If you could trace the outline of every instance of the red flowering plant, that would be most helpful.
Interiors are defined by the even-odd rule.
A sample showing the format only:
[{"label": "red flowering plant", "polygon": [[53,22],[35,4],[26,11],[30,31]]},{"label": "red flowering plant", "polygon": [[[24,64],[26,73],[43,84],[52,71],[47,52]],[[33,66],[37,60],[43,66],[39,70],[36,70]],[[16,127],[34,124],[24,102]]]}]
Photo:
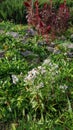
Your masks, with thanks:
[{"label": "red flowering plant", "polygon": [[57,23],[58,32],[62,32],[66,30],[68,26],[68,21],[70,16],[69,9],[66,5],[66,0],[64,0],[64,3],[62,5],[61,3],[57,13],[57,21],[56,19]]},{"label": "red flowering plant", "polygon": [[39,8],[39,4],[38,0],[37,0],[34,2],[31,0],[26,1],[28,2],[24,2],[25,7],[26,5],[27,11],[27,16],[26,16],[28,24],[35,28],[37,30],[38,34],[42,35],[42,36],[46,37],[47,41],[49,37],[48,33],[49,35],[49,33],[52,34],[52,38],[53,36],[53,34],[59,33],[65,31],[68,25],[69,15],[69,10],[67,6],[66,5],[66,0],[64,0],[64,3],[62,4],[60,4],[60,6],[58,10],[56,11],[53,6],[52,4],[52,0],[50,0],[50,5],[46,3],[45,2],[41,10],[40,6]]}]

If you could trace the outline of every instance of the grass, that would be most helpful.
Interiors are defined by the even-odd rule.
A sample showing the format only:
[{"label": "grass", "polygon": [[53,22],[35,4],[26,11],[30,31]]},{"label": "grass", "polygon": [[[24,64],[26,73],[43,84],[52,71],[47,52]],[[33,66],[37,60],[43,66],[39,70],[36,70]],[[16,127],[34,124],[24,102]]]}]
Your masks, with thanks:
[{"label": "grass", "polygon": [[[3,22],[1,23],[0,24],[0,29],[4,29],[4,33],[0,35],[0,51],[4,51],[4,56],[0,58],[0,129],[3,130],[73,130],[73,58],[70,58],[66,55],[65,54],[67,50],[66,49],[62,47],[62,42],[65,43],[62,41],[56,41],[59,47],[59,43],[61,43],[60,50],[61,48],[61,54],[52,54],[48,52],[45,45],[43,46],[38,46],[38,41],[42,39],[39,36],[29,37],[25,44],[22,43],[20,39],[25,36],[25,31],[27,28],[27,26],[15,25],[11,23],[7,22],[7,23]],[[19,33],[20,37],[16,39],[11,36],[5,34],[10,31],[14,31]],[[35,55],[30,55],[26,57],[20,54],[22,53],[19,52],[24,52],[28,50],[31,51]],[[38,64],[35,59],[39,59],[39,60]]]}]

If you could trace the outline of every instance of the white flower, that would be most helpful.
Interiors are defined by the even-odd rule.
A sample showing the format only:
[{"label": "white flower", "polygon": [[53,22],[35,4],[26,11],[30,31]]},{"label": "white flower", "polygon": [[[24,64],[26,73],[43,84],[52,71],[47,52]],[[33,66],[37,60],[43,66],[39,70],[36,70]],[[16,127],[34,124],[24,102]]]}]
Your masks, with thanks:
[{"label": "white flower", "polygon": [[53,65],[50,61],[49,66],[53,67]]},{"label": "white flower", "polygon": [[27,75],[24,79],[25,82],[32,81],[34,78],[35,77],[31,75]]},{"label": "white flower", "polygon": [[36,77],[39,73],[37,69],[31,69],[33,70],[29,71],[27,75],[24,79],[25,82],[30,81],[32,82]]},{"label": "white flower", "polygon": [[43,67],[42,66],[41,73],[42,74],[46,73],[46,69]]},{"label": "white flower", "polygon": [[47,71],[46,70],[45,67],[39,66],[38,68],[42,75],[43,74]]},{"label": "white flower", "polygon": [[64,93],[66,89],[67,91],[68,86],[64,85],[60,85],[60,88]]},{"label": "white flower", "polygon": [[34,76],[38,74],[38,70],[36,69],[32,69],[32,70],[28,72],[28,74],[33,75],[34,75]]},{"label": "white flower", "polygon": [[44,87],[44,84],[41,82],[37,87],[36,85],[36,89],[39,89]]},{"label": "white flower", "polygon": [[55,63],[55,69],[59,68],[58,67],[57,63],[56,65]]},{"label": "white flower", "polygon": [[38,69],[41,70],[42,68],[42,66],[38,66]]},{"label": "white flower", "polygon": [[19,80],[16,75],[13,74],[12,76],[13,84],[16,84],[18,81]]}]

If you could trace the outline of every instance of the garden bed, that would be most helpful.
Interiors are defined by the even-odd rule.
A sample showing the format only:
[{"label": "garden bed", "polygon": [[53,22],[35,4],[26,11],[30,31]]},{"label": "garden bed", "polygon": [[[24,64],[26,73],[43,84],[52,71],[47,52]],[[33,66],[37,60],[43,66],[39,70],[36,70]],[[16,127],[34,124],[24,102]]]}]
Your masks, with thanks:
[{"label": "garden bed", "polygon": [[44,43],[46,42],[33,31],[35,30],[28,30],[27,26],[19,25],[14,25],[13,23],[7,22],[4,22],[0,23],[0,130],[25,130],[59,130],[72,130],[73,128],[73,35],[72,33],[73,27],[67,30],[66,35],[58,36],[55,40],[50,42],[50,44]]}]

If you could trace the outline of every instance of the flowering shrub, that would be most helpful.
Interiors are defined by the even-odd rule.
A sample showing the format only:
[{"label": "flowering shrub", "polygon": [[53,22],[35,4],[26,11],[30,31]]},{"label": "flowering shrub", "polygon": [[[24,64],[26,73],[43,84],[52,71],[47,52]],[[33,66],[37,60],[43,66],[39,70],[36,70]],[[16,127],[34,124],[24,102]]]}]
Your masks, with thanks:
[{"label": "flowering shrub", "polygon": [[52,0],[50,0],[50,5],[49,5],[46,3],[44,3],[44,5],[41,10],[39,7],[39,3],[38,0],[36,0],[33,4],[32,0],[28,0],[28,2],[24,2],[25,7],[26,5],[27,11],[27,15],[26,17],[29,25],[31,25],[37,30],[38,34],[40,34],[47,37],[49,32],[51,32],[53,34],[60,33],[66,30],[68,26],[69,14],[69,10],[67,6],[66,5],[66,0],[64,0],[64,3],[62,4],[60,4],[59,9],[56,11],[52,5]]}]

